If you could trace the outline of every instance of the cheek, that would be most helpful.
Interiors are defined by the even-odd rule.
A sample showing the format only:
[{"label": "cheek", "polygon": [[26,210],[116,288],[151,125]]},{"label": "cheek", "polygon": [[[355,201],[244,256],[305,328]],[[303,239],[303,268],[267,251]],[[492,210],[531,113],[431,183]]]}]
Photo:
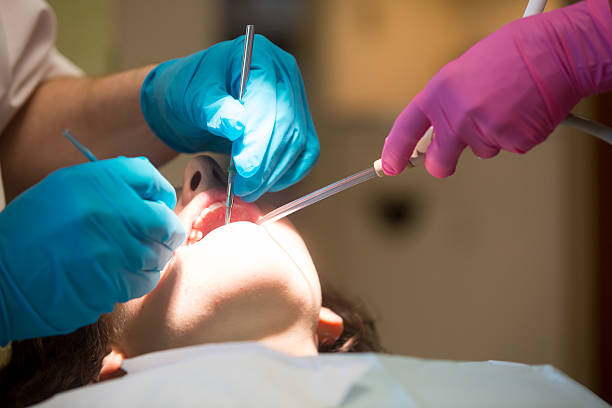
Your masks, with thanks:
[{"label": "cheek", "polygon": [[139,298],[125,303],[117,303],[109,317],[109,321],[112,328],[111,341],[111,346],[113,350],[127,356],[133,355],[133,351],[130,345],[138,342],[138,337],[139,331],[134,329],[134,325],[137,321],[137,312],[138,306],[135,304],[140,303]]},{"label": "cheek", "polygon": [[177,266],[176,255],[162,272],[160,280],[155,289],[148,294],[140,298],[133,299],[125,303],[117,303],[109,317],[113,329],[111,344],[114,350],[123,354],[127,357],[133,357],[157,349],[166,342],[171,331],[172,322],[168,312],[173,309],[172,302],[175,289],[179,287],[176,274]]}]

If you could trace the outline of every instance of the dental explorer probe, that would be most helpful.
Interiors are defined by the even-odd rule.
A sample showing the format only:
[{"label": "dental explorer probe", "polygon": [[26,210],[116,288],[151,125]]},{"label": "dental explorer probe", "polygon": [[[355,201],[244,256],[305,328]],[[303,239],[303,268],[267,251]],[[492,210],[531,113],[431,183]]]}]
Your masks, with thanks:
[{"label": "dental explorer probe", "polygon": [[[246,25],[245,41],[243,51],[242,66],[239,89],[239,101],[242,101],[246,83],[248,79],[251,60],[254,32],[254,25]],[[225,219],[226,226],[230,221],[234,198],[234,180],[236,172],[234,161],[230,156],[230,163],[228,171],[228,178],[227,195]]]},{"label": "dental explorer probe", "polygon": [[88,159],[92,162],[98,161],[98,160],[90,150],[75,138],[72,134],[68,129],[64,129],[62,132],[65,137]]}]

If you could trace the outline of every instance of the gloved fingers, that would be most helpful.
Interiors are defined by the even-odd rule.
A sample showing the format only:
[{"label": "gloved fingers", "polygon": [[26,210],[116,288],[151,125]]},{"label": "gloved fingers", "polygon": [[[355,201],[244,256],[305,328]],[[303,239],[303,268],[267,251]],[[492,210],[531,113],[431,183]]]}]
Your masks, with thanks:
[{"label": "gloved fingers", "polygon": [[302,81],[297,66],[294,62],[288,69],[280,73],[276,80],[276,104],[275,123],[268,143],[266,152],[261,162],[259,171],[250,177],[245,177],[244,183],[239,182],[236,190],[243,200],[252,201],[258,198],[278,182],[286,173],[289,178],[293,164],[298,164],[307,145],[308,138],[312,136],[313,132],[309,132],[309,127],[314,130],[305,100],[305,93],[302,86]]},{"label": "gloved fingers", "polygon": [[301,74],[293,56],[281,50],[263,36],[256,35],[250,75],[243,101],[249,115],[244,136],[234,144],[233,155],[237,170],[235,191],[244,201],[253,201],[271,188],[277,190],[285,187],[301,179],[317,160],[319,147],[309,111]]},{"label": "gloved fingers", "polygon": [[235,188],[236,194],[240,196],[244,201],[249,202],[254,201],[262,195],[284,175],[299,158],[305,146],[305,136],[301,134],[297,127],[293,127],[289,130],[284,127],[288,124],[283,122],[274,130],[280,134],[272,136],[270,144],[261,164],[258,171],[250,177],[243,177],[237,174]]},{"label": "gloved fingers", "polygon": [[306,139],[306,143],[304,149],[295,161],[290,169],[286,171],[284,175],[273,185],[268,190],[273,192],[280,191],[296,183],[304,178],[306,174],[310,171],[316,162],[319,156],[320,148],[319,142],[312,122],[309,118],[309,124]]},{"label": "gloved fingers", "polygon": [[292,83],[296,94],[301,96],[300,115],[297,116],[300,118],[300,128],[303,133],[305,141],[304,148],[292,165],[279,180],[269,187],[269,191],[280,191],[302,180],[315,164],[319,156],[320,148],[319,142],[309,108],[301,73],[296,64],[291,83]]},{"label": "gloved fingers", "polygon": [[[270,189],[291,167],[297,160],[303,150],[303,145],[295,146],[297,145],[281,144],[268,151],[268,155],[276,156],[269,160],[266,157],[264,164],[260,167],[260,171],[249,178],[243,179],[241,178],[237,184],[237,189],[242,200],[246,202],[253,202]],[[297,130],[294,130],[293,135],[297,135]]]},{"label": "gloved fingers", "polygon": [[[234,193],[241,198],[242,201],[247,202],[252,202],[258,199],[266,191],[261,191],[264,187],[261,182],[262,177],[261,177],[256,174],[248,178],[246,178],[236,175],[234,182]],[[263,173],[263,168],[261,170]]]},{"label": "gloved fingers", "polygon": [[534,142],[526,138],[521,135],[510,137],[504,135],[498,138],[498,142],[502,149],[514,153],[521,154],[525,153],[535,146]]},{"label": "gloved fingers", "polygon": [[545,127],[541,126],[541,124],[528,118],[528,119],[521,121],[521,125],[518,127],[510,130],[510,129],[498,135],[498,138],[504,149],[514,153],[523,154],[529,151],[534,147],[545,140],[554,129],[551,130]]},{"label": "gloved fingers", "polygon": [[211,137],[213,138],[206,139],[203,143],[204,147],[202,149],[198,149],[198,151],[205,151],[224,154],[229,155],[231,154],[232,145],[231,141],[223,137]]},{"label": "gloved fingers", "polygon": [[317,139],[315,137],[314,141],[307,141],[307,144],[305,148],[289,170],[273,185],[269,189],[269,191],[274,192],[280,191],[302,180],[315,164],[319,155],[319,144]]},{"label": "gloved fingers", "polygon": [[431,175],[438,178],[443,178],[452,175],[455,171],[459,157],[467,145],[459,139],[446,128],[442,127],[438,128],[434,128],[434,136],[432,141],[426,152],[425,163],[426,168]]},{"label": "gloved fingers", "polygon": [[249,80],[243,99],[248,115],[246,126],[243,137],[235,141],[231,151],[238,174],[246,179],[258,172],[266,154],[274,134],[279,135],[282,130],[277,128],[288,118],[282,116],[293,112],[278,112],[277,89],[276,76],[273,69],[267,69],[265,65],[256,64],[253,58]]},{"label": "gloved fingers", "polygon": [[489,145],[480,139],[474,139],[476,140],[471,140],[469,145],[472,151],[477,157],[485,159],[494,157],[499,153],[500,149]]},{"label": "gloved fingers", "polygon": [[[86,293],[91,289],[84,286],[91,285],[97,289],[96,296],[92,295],[88,296],[84,301],[90,308],[90,314],[97,314],[111,312],[115,302],[126,302],[132,299],[145,295],[155,288],[160,278],[160,269],[144,269],[152,266],[156,248],[139,245],[134,250],[133,258],[137,257],[142,266],[133,266],[128,262],[129,268],[105,270],[100,273],[94,274],[84,282],[80,282],[81,286],[78,290],[81,293]],[[120,249],[124,251],[124,258],[131,258],[124,247]],[[118,250],[115,256],[119,255],[120,250]],[[78,296],[77,292],[74,296]]]},{"label": "gloved fingers", "polygon": [[197,105],[201,107],[201,112],[200,123],[204,124],[204,129],[217,136],[221,136],[231,141],[233,141],[242,136],[245,128],[246,118],[246,111],[243,105],[236,99],[229,95],[215,83],[214,88],[201,91],[202,94],[198,101]]},{"label": "gloved fingers", "polygon": [[482,129],[474,119],[470,117],[468,127],[461,130],[462,139],[467,142],[474,154],[478,157],[485,159],[494,157],[499,153],[500,149],[499,147],[494,145],[488,141],[488,137],[484,133]]},{"label": "gloved fingers", "polygon": [[125,291],[122,295],[123,299],[118,299],[117,302],[126,302],[132,299],[141,297],[152,291],[156,287],[161,275],[160,270],[150,271],[144,272],[140,271],[136,272],[127,272],[123,278],[124,279]]},{"label": "gloved fingers", "polygon": [[176,202],[176,194],[175,190],[172,186],[150,162],[147,158],[143,157],[130,158],[122,157],[100,161],[95,164],[102,166],[114,176],[121,179],[131,187],[142,199],[152,201],[162,201],[169,209],[174,209]]},{"label": "gloved fingers", "polygon": [[183,226],[176,215],[162,202],[144,201],[135,195],[124,197],[118,210],[121,218],[116,221],[122,224],[124,228],[114,228],[122,235],[108,237],[114,241],[122,242],[118,249],[122,255],[121,262],[125,270],[135,273],[156,272],[162,270],[171,257],[175,249],[185,240],[186,234]]},{"label": "gloved fingers", "polygon": [[[257,77],[256,71],[263,72],[267,77],[267,85],[274,87],[276,80],[274,61],[276,57],[275,53],[281,50],[263,36],[255,34],[253,52],[251,61],[249,77],[245,86],[245,106],[238,100],[244,40],[244,35],[225,43],[223,43],[223,47],[218,47],[213,52],[227,52],[226,60],[227,70],[215,70],[212,79],[207,71],[207,90],[202,92],[203,100],[199,103],[203,108],[207,129],[213,134],[225,137],[232,142],[242,136],[247,125],[247,111],[245,107],[249,105],[246,101],[249,97],[247,93],[259,93],[261,78]],[[230,73],[230,89],[227,89],[227,72]],[[253,116],[252,109],[248,109],[248,115]],[[214,60],[220,60],[217,56]],[[246,163],[245,169],[249,167]]]},{"label": "gloved fingers", "polygon": [[185,103],[188,112],[193,114],[194,125],[217,136],[220,136],[232,141],[241,136],[245,128],[246,112],[241,103],[230,94],[230,86],[228,86],[228,72],[240,72],[240,66],[234,62],[232,58],[228,58],[228,54],[232,54],[237,46],[238,40],[222,42],[202,53],[195,66],[192,74],[188,76],[186,87]]},{"label": "gloved fingers", "polygon": [[390,175],[396,175],[402,172],[407,165],[417,143],[430,126],[430,121],[417,104],[414,99],[402,112],[397,118],[388,136],[386,137],[382,153],[382,167],[385,174]]},{"label": "gloved fingers", "polygon": [[[157,246],[153,243],[158,243],[162,245],[155,249],[156,254],[152,258],[161,263],[163,267],[171,257],[174,250],[184,242],[186,237],[186,233],[183,225],[177,215],[163,203],[151,201],[145,201],[144,204],[147,208],[142,213],[142,217],[138,218],[142,220],[141,228],[145,232],[144,236],[152,241],[151,246]],[[156,266],[143,268],[146,270],[159,270]]]}]

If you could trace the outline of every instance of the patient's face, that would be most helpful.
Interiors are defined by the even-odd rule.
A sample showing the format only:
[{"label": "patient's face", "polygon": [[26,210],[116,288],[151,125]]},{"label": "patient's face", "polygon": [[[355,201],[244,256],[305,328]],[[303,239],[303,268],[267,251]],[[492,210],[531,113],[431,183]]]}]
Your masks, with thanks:
[{"label": "patient's face", "polygon": [[300,237],[287,223],[276,222],[264,228],[253,223],[262,214],[255,205],[235,200],[231,224],[224,226],[226,192],[223,172],[213,160],[203,155],[191,160],[185,170],[183,188],[178,194],[178,203],[175,211],[183,223],[188,235],[187,242],[179,248],[164,271],[156,288],[148,295],[117,306],[112,315],[117,332],[113,341],[115,349],[129,357],[152,351],[201,343],[248,340],[262,340],[291,328],[304,331],[306,336],[316,337],[321,305],[321,291],[318,276],[307,249]]}]

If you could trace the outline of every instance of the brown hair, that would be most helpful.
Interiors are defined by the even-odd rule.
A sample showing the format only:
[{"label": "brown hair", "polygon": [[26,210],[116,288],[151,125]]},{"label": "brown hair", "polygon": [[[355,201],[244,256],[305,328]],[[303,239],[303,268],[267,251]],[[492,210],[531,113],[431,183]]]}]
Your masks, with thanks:
[{"label": "brown hair", "polygon": [[[96,323],[79,329],[72,333],[64,335],[17,341],[12,342],[11,358],[7,365],[0,370],[0,407],[22,407],[42,401],[57,393],[98,381],[103,359],[111,351],[109,346],[113,330],[106,317],[102,316]],[[323,291],[323,305],[331,309],[344,319],[344,332],[334,344],[319,347],[319,352],[351,352],[382,351],[374,321],[362,304],[354,304],[326,285]]]},{"label": "brown hair", "polygon": [[91,383],[96,381],[102,366],[102,360],[110,351],[111,329],[103,315],[96,323],[81,328],[69,334],[17,341],[13,341],[10,346],[11,355],[8,364],[0,370],[0,407],[20,407],[30,405],[46,399],[59,392]]},{"label": "brown hair", "polygon": [[362,302],[350,301],[342,295],[327,283],[322,283],[323,287],[323,291],[322,306],[327,307],[342,317],[344,327],[341,335],[332,345],[319,345],[319,352],[381,352],[385,351],[381,345],[374,319]]}]

